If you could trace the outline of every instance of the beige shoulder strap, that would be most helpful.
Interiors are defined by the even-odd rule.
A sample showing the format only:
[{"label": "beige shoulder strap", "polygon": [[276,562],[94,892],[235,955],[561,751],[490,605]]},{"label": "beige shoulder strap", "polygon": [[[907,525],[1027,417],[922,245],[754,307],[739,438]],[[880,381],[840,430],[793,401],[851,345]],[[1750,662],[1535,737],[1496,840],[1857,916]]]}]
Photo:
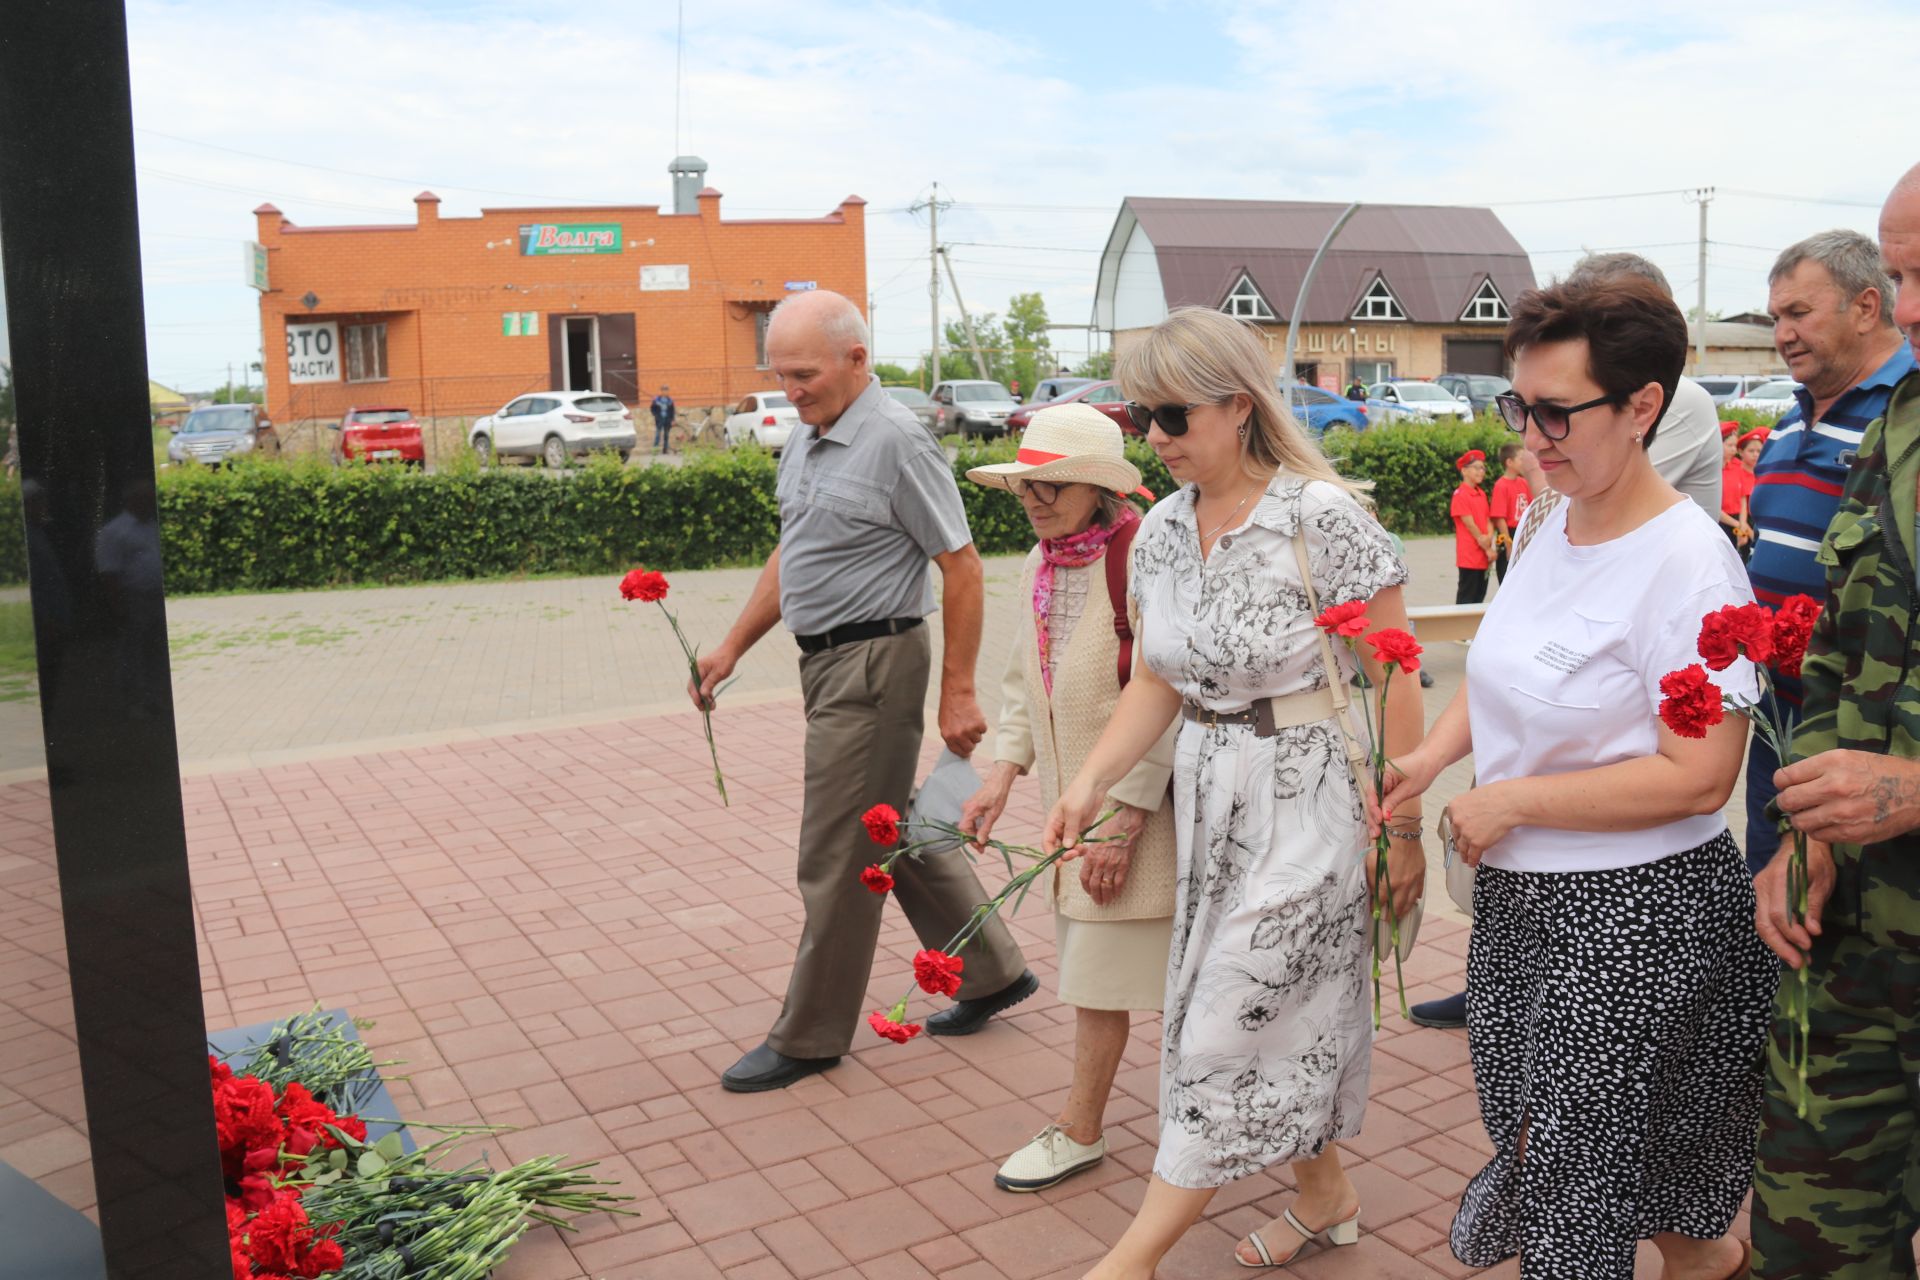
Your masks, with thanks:
[{"label": "beige shoulder strap", "polygon": [[[1349,761],[1354,770],[1356,781],[1365,791],[1368,753],[1353,731],[1350,719],[1348,685],[1326,631],[1317,625],[1312,626],[1319,638],[1338,723],[1346,742]],[[1303,535],[1296,529],[1293,542],[1307,600],[1309,620],[1317,618],[1320,612],[1311,572],[1310,560]]]}]

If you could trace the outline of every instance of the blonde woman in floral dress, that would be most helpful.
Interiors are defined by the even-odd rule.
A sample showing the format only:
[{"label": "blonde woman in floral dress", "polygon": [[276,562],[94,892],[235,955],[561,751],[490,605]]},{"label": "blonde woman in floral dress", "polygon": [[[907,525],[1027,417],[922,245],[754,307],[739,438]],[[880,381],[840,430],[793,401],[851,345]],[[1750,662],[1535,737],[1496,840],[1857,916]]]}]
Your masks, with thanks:
[{"label": "blonde woman in floral dress", "polygon": [[[1370,846],[1362,798],[1353,777],[1333,695],[1356,674],[1343,648],[1330,672],[1316,611],[1364,600],[1374,627],[1405,627],[1404,566],[1379,523],[1300,431],[1277,396],[1265,348],[1247,325],[1212,310],[1179,309],[1119,358],[1118,376],[1150,444],[1183,487],[1150,511],[1135,542],[1132,587],[1145,666],[1121,696],[1112,720],[1049,818],[1044,842],[1057,844],[1092,823],[1113,783],[1135,765],[1172,722],[1179,722],[1173,786],[1179,871],[1163,1030],[1159,1151],[1143,1205],[1118,1244],[1088,1273],[1091,1280],[1144,1280],[1225,1183],[1289,1162],[1300,1192],[1285,1213],[1240,1242],[1235,1257],[1245,1267],[1285,1266],[1314,1238],[1336,1245],[1358,1240],[1359,1199],[1333,1144],[1359,1133],[1366,1105],[1371,1031],[1368,949]],[[1390,866],[1398,915],[1422,894],[1424,868],[1417,805],[1393,815]],[[1423,726],[1418,681],[1394,680],[1384,722],[1389,754],[1415,746]]]}]

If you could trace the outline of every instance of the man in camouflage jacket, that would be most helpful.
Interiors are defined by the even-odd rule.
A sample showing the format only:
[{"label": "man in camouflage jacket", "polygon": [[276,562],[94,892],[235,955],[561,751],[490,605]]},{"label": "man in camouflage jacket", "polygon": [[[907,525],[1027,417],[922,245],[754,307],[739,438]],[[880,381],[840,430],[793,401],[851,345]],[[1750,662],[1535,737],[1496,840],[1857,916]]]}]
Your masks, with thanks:
[{"label": "man in camouflage jacket", "polygon": [[[1920,490],[1920,372],[1895,388],[1886,416],[1868,428],[1817,557],[1827,567],[1829,595],[1802,665],[1806,716],[1794,737],[1794,762],[1778,772],[1779,807],[1809,839],[1809,926],[1803,930],[1789,920],[1785,890],[1789,840],[1756,880],[1758,931],[1789,965],[1808,964],[1811,1002],[1806,1115],[1798,1116],[1795,1075],[1787,1060],[1784,1004],[1776,1004],[1765,1115],[1758,1150],[1752,1220],[1755,1277],[1854,1280],[1914,1277],[1913,1239],[1920,1226],[1920,1089],[1920,618],[1920,583],[1916,579],[1916,500]],[[1895,319],[1920,353],[1920,165],[1903,177],[1882,210],[1879,242],[1896,291]],[[1792,981],[1781,983],[1781,1002],[1789,999]]]}]

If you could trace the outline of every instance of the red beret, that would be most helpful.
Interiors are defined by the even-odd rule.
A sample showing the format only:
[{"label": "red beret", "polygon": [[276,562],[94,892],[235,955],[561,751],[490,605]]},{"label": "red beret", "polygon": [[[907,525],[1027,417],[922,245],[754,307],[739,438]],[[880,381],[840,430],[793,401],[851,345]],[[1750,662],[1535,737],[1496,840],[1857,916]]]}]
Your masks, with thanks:
[{"label": "red beret", "polygon": [[1739,437],[1737,444],[1743,448],[1747,442],[1756,439],[1764,443],[1770,433],[1769,429],[1765,427],[1755,427]]},{"label": "red beret", "polygon": [[1736,421],[1722,421],[1720,424],[1720,434],[1723,439],[1733,435],[1739,431],[1741,424]]},{"label": "red beret", "polygon": [[1460,456],[1456,461],[1456,469],[1463,470],[1472,463],[1485,461],[1485,454],[1477,449],[1472,449]]}]

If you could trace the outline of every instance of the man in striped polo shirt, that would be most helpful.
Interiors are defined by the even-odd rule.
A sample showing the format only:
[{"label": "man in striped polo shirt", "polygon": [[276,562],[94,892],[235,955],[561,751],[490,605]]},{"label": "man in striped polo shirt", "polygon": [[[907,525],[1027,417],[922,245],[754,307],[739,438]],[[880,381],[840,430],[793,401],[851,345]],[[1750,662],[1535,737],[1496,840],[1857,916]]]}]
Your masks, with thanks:
[{"label": "man in striped polo shirt", "polygon": [[[1783,251],[1770,272],[1769,312],[1774,318],[1775,346],[1800,385],[1795,405],[1772,430],[1756,467],[1750,510],[1756,541],[1748,573],[1757,600],[1773,608],[1795,593],[1826,599],[1826,574],[1814,556],[1839,503],[1842,487],[1867,427],[1884,414],[1894,386],[1916,367],[1915,355],[1892,322],[1893,291],[1882,270],[1879,247],[1872,239],[1848,229],[1815,234]],[[1751,740],[1747,770],[1747,861],[1752,872],[1764,868],[1779,845],[1779,830],[1764,812],[1776,793],[1772,778],[1780,764],[1758,733]],[[1801,694],[1800,682],[1775,673],[1773,679],[1788,716],[1798,720]]]}]

